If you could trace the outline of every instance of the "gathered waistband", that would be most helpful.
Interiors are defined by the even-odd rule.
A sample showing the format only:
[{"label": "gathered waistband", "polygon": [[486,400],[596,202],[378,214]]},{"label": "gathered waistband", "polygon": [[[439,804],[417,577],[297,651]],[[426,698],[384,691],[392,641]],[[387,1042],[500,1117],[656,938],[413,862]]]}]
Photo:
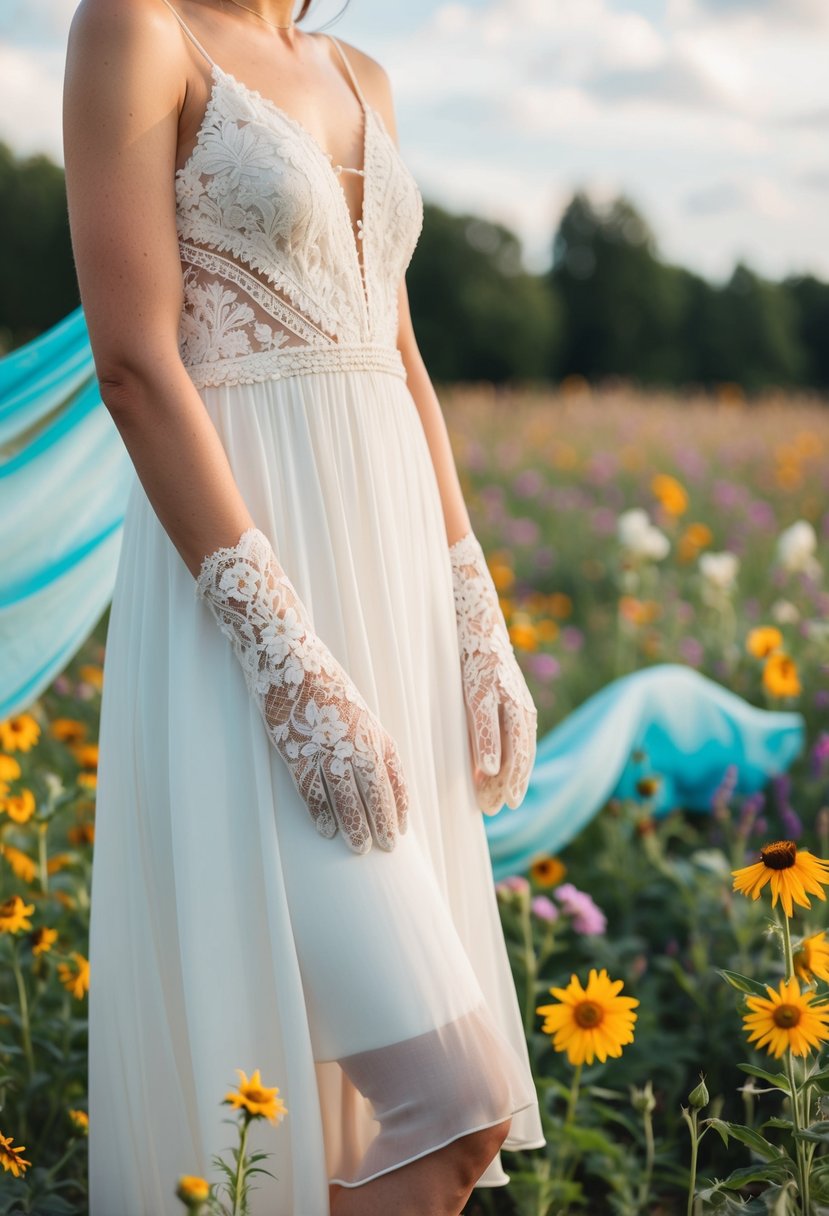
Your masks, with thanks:
[{"label": "gathered waistband", "polygon": [[294,376],[334,371],[380,371],[406,379],[406,371],[398,348],[372,344],[344,346],[333,344],[327,347],[299,346],[251,353],[246,355],[187,366],[188,374],[197,387],[252,383]]}]

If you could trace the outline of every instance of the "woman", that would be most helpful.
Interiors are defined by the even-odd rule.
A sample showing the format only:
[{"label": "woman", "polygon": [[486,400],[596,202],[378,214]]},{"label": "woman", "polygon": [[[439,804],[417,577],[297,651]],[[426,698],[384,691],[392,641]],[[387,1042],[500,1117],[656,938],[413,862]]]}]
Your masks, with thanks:
[{"label": "woman", "polygon": [[90,1204],[92,1216],[156,1216],[179,1209],[173,1193],[179,1173],[207,1173],[212,1155],[228,1148],[220,1102],[240,1067],[278,1085],[289,1111],[281,1126],[254,1125],[251,1145],[273,1155],[251,1198],[254,1216],[457,1215],[474,1186],[506,1183],[498,1150],[542,1146],[536,1097],[497,912],[481,813],[521,802],[535,753],[535,710],[510,646],[494,589],[465,509],[442,415],[413,336],[403,276],[423,222],[420,193],[399,155],[387,75],[372,58],[326,34],[301,31],[286,0],[83,0],[72,21],[65,79],[64,142],[72,244],[100,389],[139,475],[128,505],[106,649],[90,938]]}]

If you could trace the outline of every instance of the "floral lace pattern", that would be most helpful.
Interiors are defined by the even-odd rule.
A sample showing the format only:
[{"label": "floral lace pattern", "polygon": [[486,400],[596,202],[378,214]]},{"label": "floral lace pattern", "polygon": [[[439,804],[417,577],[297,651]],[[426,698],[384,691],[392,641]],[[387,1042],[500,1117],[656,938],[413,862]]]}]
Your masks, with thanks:
[{"label": "floral lace pattern", "polygon": [[513,650],[495,587],[481,547],[471,531],[449,548],[450,553],[464,692],[473,758],[479,774],[476,784],[480,810],[493,815],[506,803],[514,809],[523,801],[535,758],[537,711]]},{"label": "floral lace pattern", "polygon": [[[378,114],[371,106],[364,106],[364,184],[359,253],[345,194],[330,160],[307,130],[280,108],[213,64],[211,93],[193,151],[175,177],[177,228],[183,265],[184,299],[178,343],[184,364],[200,371],[199,383],[233,383],[235,366],[241,380],[247,378],[252,356],[304,347],[312,351],[349,346],[390,348],[397,345],[397,292],[422,227],[423,207],[419,190]],[[219,373],[217,365],[226,360],[234,362]]]},{"label": "floral lace pattern", "polygon": [[203,559],[196,582],[196,595],[207,602],[223,633],[229,638],[243,670],[248,688],[263,718],[269,738],[285,762],[320,834],[330,838],[340,831],[351,850],[363,855],[375,844],[389,852],[407,827],[408,795],[397,748],[338,661],[315,633],[307,611],[277,560],[268,538],[256,527],[244,531],[235,546],[218,549]]}]

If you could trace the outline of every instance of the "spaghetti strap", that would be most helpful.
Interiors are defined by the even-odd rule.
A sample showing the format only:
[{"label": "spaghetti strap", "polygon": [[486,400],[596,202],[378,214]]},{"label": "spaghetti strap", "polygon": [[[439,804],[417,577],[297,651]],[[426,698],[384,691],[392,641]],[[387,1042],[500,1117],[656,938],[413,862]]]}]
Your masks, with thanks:
[{"label": "spaghetti strap", "polygon": [[182,28],[197,48],[205,57],[213,68],[218,66],[188,26],[173,4],[168,0],[164,0],[179,22]]},{"label": "spaghetti strap", "polygon": [[364,110],[368,108],[358,81],[345,51],[337,38],[330,34],[325,34],[335,45],[344,63],[349,77],[359,100]]}]

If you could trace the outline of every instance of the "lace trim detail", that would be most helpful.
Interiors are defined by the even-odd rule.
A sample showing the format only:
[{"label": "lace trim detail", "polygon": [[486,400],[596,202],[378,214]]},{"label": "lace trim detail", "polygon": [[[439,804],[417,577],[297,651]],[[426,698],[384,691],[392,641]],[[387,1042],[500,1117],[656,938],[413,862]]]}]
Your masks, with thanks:
[{"label": "lace trim detail", "polygon": [[257,302],[272,318],[299,338],[309,343],[319,339],[330,343],[331,338],[325,331],[318,328],[268,288],[266,284],[256,278],[235,262],[216,252],[180,241],[179,246],[182,262],[216,274],[242,288],[246,295]]},{"label": "lace trim detail", "polygon": [[338,371],[363,371],[384,372],[406,379],[406,369],[398,348],[373,345],[342,346],[333,343],[330,347],[296,347],[254,352],[238,358],[230,358],[187,366],[187,371],[196,387],[254,383],[312,373]]}]

